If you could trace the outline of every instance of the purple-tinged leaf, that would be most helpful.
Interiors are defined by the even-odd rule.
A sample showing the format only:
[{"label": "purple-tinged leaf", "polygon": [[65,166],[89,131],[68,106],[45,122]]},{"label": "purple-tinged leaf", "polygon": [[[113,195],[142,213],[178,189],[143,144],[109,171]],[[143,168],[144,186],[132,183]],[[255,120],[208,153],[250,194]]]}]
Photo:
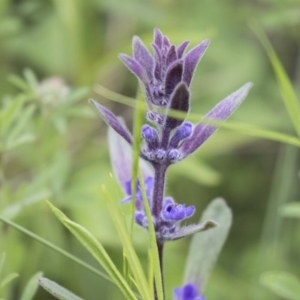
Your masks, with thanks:
[{"label": "purple-tinged leaf", "polygon": [[215,227],[219,224],[214,221],[210,220],[208,221],[206,221],[203,223],[196,224],[183,227],[182,227],[174,232],[175,233],[171,233],[164,235],[159,236],[159,239],[166,241],[171,241],[180,239],[199,232],[205,231],[207,230]]},{"label": "purple-tinged leaf", "polygon": [[197,283],[198,288],[203,291],[206,282],[217,260],[219,254],[225,242],[231,226],[232,220],[232,214],[231,210],[227,205],[224,199],[218,198],[210,203],[202,215],[200,220],[200,224],[207,220],[213,220],[219,224],[216,228],[203,232],[195,234],[192,239],[186,264],[186,268],[184,278],[184,283],[191,283],[189,282]]},{"label": "purple-tinged leaf", "polygon": [[177,56],[176,49],[174,45],[172,45],[169,49],[168,54],[167,52],[166,65],[169,66],[173,63],[173,62],[177,60]]},{"label": "purple-tinged leaf", "polygon": [[161,49],[163,40],[163,35],[161,31],[157,28],[155,28],[154,31],[154,42],[157,46],[160,50]]},{"label": "purple-tinged leaf", "polygon": [[177,49],[177,54],[179,60],[180,57],[181,59],[183,55],[185,50],[187,47],[189,43],[189,41],[186,41],[184,42],[180,45],[179,45]]},{"label": "purple-tinged leaf", "polygon": [[184,64],[183,77],[183,81],[189,86],[191,82],[194,72],[195,69],[202,57],[209,44],[209,40],[207,39],[203,41],[203,42],[192,49],[184,56]]},{"label": "purple-tinged leaf", "polygon": [[153,58],[148,50],[142,41],[139,37],[135,36],[133,39],[133,56],[136,61],[144,68],[147,74],[149,79],[153,79],[153,70],[154,66],[153,62]]},{"label": "purple-tinged leaf", "polygon": [[119,57],[120,59],[131,72],[139,79],[140,79],[145,85],[148,79],[147,74],[143,67],[137,61],[131,57],[125,54],[120,54]]},{"label": "purple-tinged leaf", "polygon": [[168,68],[167,73],[165,79],[165,93],[167,97],[171,95],[173,92],[176,86],[180,83],[182,79],[183,67],[183,62],[181,61],[176,61]]},{"label": "purple-tinged leaf", "polygon": [[[130,144],[122,138],[121,138],[119,134],[110,127],[108,129],[108,137],[109,149],[110,157],[115,177],[116,177],[125,194],[127,194],[127,183],[131,181],[132,175],[132,158],[133,152]],[[140,159],[139,164],[142,171],[143,177],[146,178],[153,177],[153,171],[149,165],[144,160]],[[124,122],[122,118],[118,117],[118,121],[124,126]]]},{"label": "purple-tinged leaf", "polygon": [[[247,83],[242,87],[217,104],[205,117],[206,119],[210,119],[222,121],[226,120],[230,116],[246,97],[249,91],[252,86],[252,83]],[[215,132],[218,127],[209,124],[199,123],[195,127],[191,136],[184,141],[181,150],[183,154],[183,158],[192,153],[196,150]]]},{"label": "purple-tinged leaf", "polygon": [[132,136],[127,129],[125,125],[120,122],[118,118],[110,111],[106,108],[95,101],[91,99],[90,98],[90,103],[95,107],[105,122],[111,127],[123,138],[130,144],[134,143],[133,142]]},{"label": "purple-tinged leaf", "polygon": [[[169,109],[178,110],[178,111],[187,113],[189,109],[189,100],[190,94],[187,85],[184,83],[180,83],[175,89],[175,90],[171,96],[169,107]],[[171,130],[181,125],[184,121],[184,119],[178,119],[173,117],[167,116],[166,119],[164,126],[167,130]]]},{"label": "purple-tinged leaf", "polygon": [[155,63],[154,70],[154,75],[157,80],[161,80],[162,74],[162,59],[161,55],[160,50],[156,44],[152,44],[154,51],[154,58],[155,56],[154,63]]}]

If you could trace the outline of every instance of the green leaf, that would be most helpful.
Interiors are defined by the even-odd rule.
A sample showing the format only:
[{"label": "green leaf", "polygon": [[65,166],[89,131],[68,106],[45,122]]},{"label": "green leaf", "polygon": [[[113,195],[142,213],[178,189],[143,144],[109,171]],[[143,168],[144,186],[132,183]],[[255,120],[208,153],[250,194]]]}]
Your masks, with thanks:
[{"label": "green leaf", "polygon": [[300,107],[299,100],[292,85],[291,81],[288,76],[284,68],[272,46],[267,37],[263,31],[258,24],[254,23],[250,25],[264,47],[268,55],[278,82],[282,98],[291,120],[298,135],[300,138]]},{"label": "green leaf", "polygon": [[49,279],[44,277],[40,277],[38,280],[38,282],[45,290],[58,299],[63,300],[84,300],[71,292],[53,281],[49,280]]},{"label": "green leaf", "polygon": [[295,276],[289,273],[278,271],[272,271],[264,273],[260,276],[260,281],[262,285],[263,285],[274,293],[278,296],[282,297],[287,300],[300,300],[300,280]]},{"label": "green leaf", "polygon": [[47,201],[50,208],[55,215],[60,221],[63,225],[67,227],[70,231],[80,242],[93,256],[101,265],[116,284],[124,295],[126,297],[129,299],[137,299],[133,292],[116,267],[103,247],[99,242],[88,230],[76,223],[67,218],[63,213],[49,202]]},{"label": "green leaf", "polygon": [[38,288],[38,283],[37,279],[42,276],[43,276],[43,273],[41,272],[37,272],[37,273],[33,275],[27,283],[23,292],[20,300],[32,300]]},{"label": "green leaf", "polygon": [[298,202],[293,202],[283,205],[280,209],[280,211],[281,215],[285,217],[300,218],[300,203]]},{"label": "green leaf", "polygon": [[0,284],[0,290],[2,289],[12,281],[20,275],[16,273],[12,273],[8,275],[2,280],[2,282]]},{"label": "green leaf", "polygon": [[219,198],[212,201],[208,206],[202,215],[199,223],[203,223],[208,220],[212,220],[218,223],[218,226],[209,230],[195,234],[192,239],[187,260],[184,279],[184,283],[198,282],[202,292],[217,260],[219,254],[225,242],[231,226],[232,220],[232,212],[223,199]]}]

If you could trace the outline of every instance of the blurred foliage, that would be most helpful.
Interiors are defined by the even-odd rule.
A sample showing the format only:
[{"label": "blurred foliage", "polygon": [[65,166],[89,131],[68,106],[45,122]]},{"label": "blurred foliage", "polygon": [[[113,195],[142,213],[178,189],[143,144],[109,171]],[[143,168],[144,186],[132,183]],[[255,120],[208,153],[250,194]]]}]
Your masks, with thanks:
[{"label": "blurred foliage", "polygon": [[[103,183],[114,192],[116,201],[122,198],[120,191],[110,180],[111,169],[107,152],[106,127],[87,104],[88,95],[106,104],[117,114],[122,114],[130,125],[133,117],[131,108],[107,101],[97,94],[94,84],[100,84],[116,92],[135,97],[137,84],[135,79],[117,59],[118,52],[130,53],[132,35],[137,34],[149,45],[154,27],[158,27],[176,44],[187,38],[194,45],[208,36],[213,41],[199,67],[192,84],[192,112],[204,114],[218,101],[247,81],[253,81],[255,85],[248,98],[234,115],[233,119],[294,135],[293,127],[281,99],[280,91],[267,56],[248,24],[255,18],[267,33],[298,94],[300,90],[300,0],[259,0],[255,1],[179,0],[128,1],[112,0],[44,0],[0,0],[0,110],[1,124],[0,157],[0,213],[96,267],[96,263],[88,254],[53,217],[44,201],[48,199],[74,220],[90,230],[103,244],[118,266],[122,266],[122,252],[100,188]],[[272,270],[280,270],[291,273],[300,279],[299,266],[299,219],[284,217],[296,213],[288,202],[299,204],[300,193],[297,173],[299,169],[299,150],[294,147],[252,137],[221,129],[199,152],[172,169],[169,174],[168,193],[179,201],[197,205],[196,221],[204,208],[214,197],[223,196],[234,212],[233,226],[217,267],[207,287],[207,299],[252,299],[285,299],[285,295],[272,293],[258,282],[262,273]],[[27,283],[33,274],[41,270],[49,277],[86,299],[119,299],[120,295],[116,287],[1,222],[0,227],[0,253],[6,251],[5,275],[17,272],[20,276],[6,286],[1,297],[7,300],[20,299]],[[170,297],[172,288],[181,284],[189,240],[183,240],[167,245],[165,259],[166,287]],[[147,238],[141,229],[135,227],[134,240],[138,253],[146,264],[147,258]],[[34,299],[51,299],[50,295],[39,289]],[[124,207],[126,216],[130,217],[130,207]]]}]

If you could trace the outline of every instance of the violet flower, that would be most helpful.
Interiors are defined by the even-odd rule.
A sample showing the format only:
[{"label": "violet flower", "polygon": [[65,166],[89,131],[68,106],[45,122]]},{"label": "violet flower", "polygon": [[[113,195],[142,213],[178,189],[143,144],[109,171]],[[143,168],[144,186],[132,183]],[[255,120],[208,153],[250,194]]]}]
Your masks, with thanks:
[{"label": "violet flower", "polygon": [[173,300],[205,300],[204,296],[198,294],[198,290],[196,285],[192,284],[187,284],[181,288],[175,288],[174,291],[174,296]]}]

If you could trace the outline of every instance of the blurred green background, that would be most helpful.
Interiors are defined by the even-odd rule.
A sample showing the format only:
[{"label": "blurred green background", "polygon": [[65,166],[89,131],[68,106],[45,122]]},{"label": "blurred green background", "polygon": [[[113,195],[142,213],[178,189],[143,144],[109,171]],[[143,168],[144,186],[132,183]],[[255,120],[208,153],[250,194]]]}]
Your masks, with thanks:
[{"label": "blurred green background", "polygon": [[[175,45],[186,39],[194,46],[206,37],[211,38],[211,44],[199,66],[192,83],[192,112],[204,114],[220,100],[247,82],[252,81],[254,86],[247,99],[231,119],[278,131],[295,134],[281,99],[280,93],[267,56],[248,23],[256,19],[266,32],[294,84],[296,91],[300,92],[300,1],[294,0],[219,1],[215,0],[133,0],[129,1],[113,0],[0,0],[0,88],[1,110],[10,110],[6,118],[1,120],[0,213],[97,267],[97,263],[52,215],[44,200],[49,199],[72,219],[90,229],[103,244],[121,268],[123,252],[101,195],[101,184],[109,184],[110,167],[106,138],[107,127],[88,104],[87,99],[92,97],[125,118],[131,128],[133,109],[102,98],[97,92],[97,83],[123,95],[135,97],[138,82],[117,58],[118,53],[131,53],[131,40],[133,35],[139,35],[148,46],[151,41],[154,27],[159,27]],[[226,199],[234,214],[233,228],[205,293],[208,300],[279,299],[260,284],[259,277],[264,271],[273,270],[289,271],[300,277],[299,220],[282,218],[279,207],[286,202],[299,200],[299,152],[297,148],[220,129],[196,154],[170,169],[166,191],[178,201],[197,205],[197,212],[193,221],[197,221],[203,209],[213,198],[221,196]],[[0,296],[8,300],[19,299],[26,283],[35,272],[39,271],[86,299],[121,299],[116,287],[10,227],[0,222],[0,251],[7,254],[4,273],[17,272],[20,276],[5,288]],[[173,287],[181,285],[189,239],[167,244],[165,252],[165,268],[166,288],[170,300]],[[147,237],[141,229],[135,229],[135,242],[141,258],[147,264]],[[34,299],[53,299],[40,288]]]}]

